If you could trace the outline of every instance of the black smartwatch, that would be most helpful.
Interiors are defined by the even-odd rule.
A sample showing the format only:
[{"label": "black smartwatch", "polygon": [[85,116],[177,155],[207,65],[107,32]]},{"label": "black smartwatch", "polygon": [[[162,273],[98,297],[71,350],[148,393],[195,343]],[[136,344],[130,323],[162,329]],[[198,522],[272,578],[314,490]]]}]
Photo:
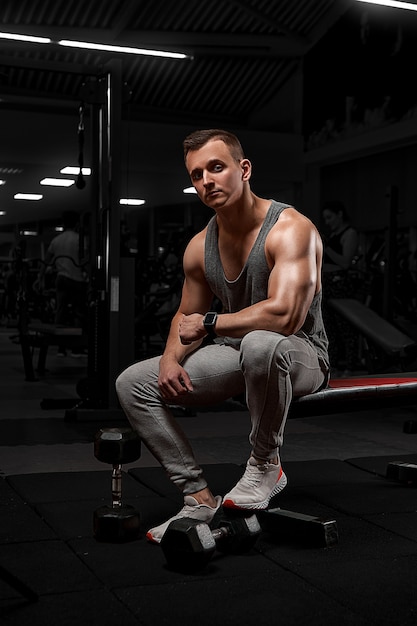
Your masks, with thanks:
[{"label": "black smartwatch", "polygon": [[209,337],[212,339],[216,338],[215,327],[215,326],[217,319],[217,313],[215,312],[207,312],[204,317],[203,322],[204,327]]}]

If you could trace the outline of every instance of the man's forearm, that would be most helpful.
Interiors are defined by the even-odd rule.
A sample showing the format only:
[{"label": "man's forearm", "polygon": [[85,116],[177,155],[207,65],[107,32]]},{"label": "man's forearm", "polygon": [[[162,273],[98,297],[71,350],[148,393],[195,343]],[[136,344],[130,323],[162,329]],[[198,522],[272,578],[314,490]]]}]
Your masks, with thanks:
[{"label": "man's forearm", "polygon": [[181,343],[179,333],[179,323],[183,313],[178,312],[172,320],[168,337],[162,357],[166,357],[174,359],[179,363],[181,363],[187,355],[196,349],[200,345],[202,340],[198,340],[188,344]]}]

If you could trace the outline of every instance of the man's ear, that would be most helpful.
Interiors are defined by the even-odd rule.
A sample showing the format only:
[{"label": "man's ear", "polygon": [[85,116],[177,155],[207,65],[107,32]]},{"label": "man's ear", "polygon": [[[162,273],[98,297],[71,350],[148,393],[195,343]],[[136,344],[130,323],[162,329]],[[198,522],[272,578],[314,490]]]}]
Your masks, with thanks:
[{"label": "man's ear", "polygon": [[251,175],[252,167],[251,163],[248,158],[247,160],[246,158],[240,161],[240,165],[242,169],[242,174],[243,172],[242,179],[243,181],[247,181],[250,179]]}]

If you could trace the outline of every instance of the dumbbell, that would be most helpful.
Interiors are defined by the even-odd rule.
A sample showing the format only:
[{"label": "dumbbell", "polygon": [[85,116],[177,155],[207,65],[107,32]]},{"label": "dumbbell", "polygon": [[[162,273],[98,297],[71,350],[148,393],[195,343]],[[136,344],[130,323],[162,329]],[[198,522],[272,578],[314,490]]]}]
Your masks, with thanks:
[{"label": "dumbbell", "polygon": [[386,474],[386,478],[394,480],[412,486],[417,486],[417,464],[413,463],[397,461],[390,461],[387,465]]},{"label": "dumbbell", "polygon": [[336,520],[332,519],[326,519],[278,508],[259,510],[257,513],[262,531],[270,534],[275,537],[295,540],[311,547],[330,547],[338,544],[338,530]]},{"label": "dumbbell", "polygon": [[139,535],[140,513],[132,506],[122,504],[122,465],[133,462],[139,459],[141,455],[141,441],[136,432],[129,428],[102,428],[96,434],[94,440],[94,455],[98,460],[113,465],[111,484],[112,502],[111,506],[105,505],[100,507],[94,511],[93,522],[93,532],[96,540],[106,542],[124,542],[137,539]]},{"label": "dumbbell", "polygon": [[191,518],[180,518],[172,521],[165,532],[160,545],[163,551],[169,568],[178,571],[191,572],[203,569],[208,563],[217,549],[225,553],[241,554],[250,550],[255,544],[261,531],[257,516],[254,514],[250,516],[216,516],[217,525],[213,530],[207,523]]}]

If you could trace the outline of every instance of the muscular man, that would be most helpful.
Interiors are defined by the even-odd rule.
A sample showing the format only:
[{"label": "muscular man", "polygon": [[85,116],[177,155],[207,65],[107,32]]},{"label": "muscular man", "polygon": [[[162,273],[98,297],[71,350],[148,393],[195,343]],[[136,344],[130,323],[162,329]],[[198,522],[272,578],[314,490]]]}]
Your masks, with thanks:
[{"label": "muscular man", "polygon": [[[252,167],[235,135],[220,129],[196,131],[184,140],[185,164],[199,198],[215,212],[206,228],[193,237],[185,250],[183,262],[185,277],[180,305],[172,321],[163,355],[136,363],[125,370],[115,382],[121,404],[132,426],[166,471],[168,476],[184,495],[184,506],[178,514],[146,533],[149,540],[159,544],[170,520],[184,516],[197,518],[209,523],[219,506],[248,509],[266,509],[271,498],[285,487],[287,480],[281,466],[279,450],[282,445],[285,422],[292,397],[313,393],[327,384],[328,375],[327,338],[321,318],[321,275],[322,243],[317,230],[308,219],[291,206],[256,196],[250,186]],[[222,498],[212,493],[195,458],[189,442],[170,411],[170,405],[197,406],[220,402],[244,392],[251,419],[250,441],[252,450],[244,475],[233,489]],[[218,313],[212,309],[213,301],[221,302],[222,308]]]}]

